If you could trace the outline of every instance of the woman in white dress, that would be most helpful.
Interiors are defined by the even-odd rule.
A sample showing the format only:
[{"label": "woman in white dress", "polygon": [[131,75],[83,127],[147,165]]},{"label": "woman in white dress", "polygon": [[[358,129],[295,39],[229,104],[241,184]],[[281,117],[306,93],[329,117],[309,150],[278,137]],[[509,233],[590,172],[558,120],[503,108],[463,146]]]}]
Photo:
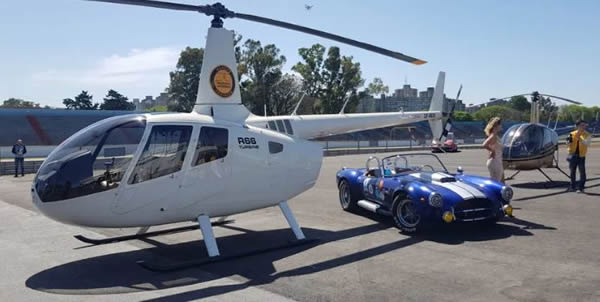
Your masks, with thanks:
[{"label": "woman in white dress", "polygon": [[485,134],[487,135],[487,139],[483,142],[483,147],[489,151],[489,156],[487,162],[487,167],[490,174],[490,178],[504,183],[504,175],[502,159],[502,153],[503,147],[501,142],[501,138],[499,134],[502,130],[502,120],[498,117],[493,117],[489,122],[485,128]]}]

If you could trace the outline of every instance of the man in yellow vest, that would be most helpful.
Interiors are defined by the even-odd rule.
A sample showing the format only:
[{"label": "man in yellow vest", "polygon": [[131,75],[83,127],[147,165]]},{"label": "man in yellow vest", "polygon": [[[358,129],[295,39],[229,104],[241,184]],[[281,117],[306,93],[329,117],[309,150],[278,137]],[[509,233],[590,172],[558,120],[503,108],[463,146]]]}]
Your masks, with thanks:
[{"label": "man in yellow vest", "polygon": [[[583,120],[578,120],[576,123],[576,130],[571,132],[567,138],[568,146],[568,157],[570,172],[571,183],[568,191],[572,192],[576,190],[580,193],[584,192],[586,177],[585,164],[585,160],[587,149],[591,142],[592,135],[586,131],[587,123]],[[579,184],[576,180],[576,170],[579,169],[580,179]]]}]

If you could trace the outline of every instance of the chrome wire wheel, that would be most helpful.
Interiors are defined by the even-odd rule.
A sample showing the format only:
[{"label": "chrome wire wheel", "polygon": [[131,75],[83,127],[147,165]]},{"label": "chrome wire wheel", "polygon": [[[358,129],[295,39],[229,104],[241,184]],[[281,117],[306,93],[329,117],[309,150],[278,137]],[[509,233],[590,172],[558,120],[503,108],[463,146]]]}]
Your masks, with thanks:
[{"label": "chrome wire wheel", "polygon": [[351,211],[355,210],[357,206],[355,197],[352,196],[350,184],[345,180],[342,180],[339,185],[338,190],[339,188],[339,196],[340,204],[343,210],[347,211]]},{"label": "chrome wire wheel", "polygon": [[404,199],[401,203],[396,209],[396,216],[401,224],[405,227],[411,228],[415,228],[419,224],[420,220],[420,216],[417,214],[417,210],[412,200],[408,199]]},{"label": "chrome wire wheel", "polygon": [[348,208],[351,199],[349,187],[348,183],[346,181],[342,181],[339,188],[339,196],[340,202],[342,206],[344,209]]}]

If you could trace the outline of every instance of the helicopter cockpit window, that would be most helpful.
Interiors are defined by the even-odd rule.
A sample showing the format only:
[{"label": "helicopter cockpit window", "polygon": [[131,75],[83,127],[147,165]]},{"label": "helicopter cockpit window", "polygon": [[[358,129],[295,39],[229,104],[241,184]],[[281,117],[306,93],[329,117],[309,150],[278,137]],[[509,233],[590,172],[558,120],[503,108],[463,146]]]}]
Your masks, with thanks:
[{"label": "helicopter cockpit window", "polygon": [[34,181],[38,195],[43,202],[58,201],[87,195],[116,188],[120,183],[131,162],[140,142],[146,127],[146,118],[142,115],[125,115],[106,119],[91,125],[77,133],[57,147],[48,157],[40,168]]},{"label": "helicopter cockpit window", "polygon": [[199,138],[194,157],[192,162],[192,166],[195,166],[210,162],[225,157],[228,152],[228,130],[223,128],[209,127],[202,127],[200,133]]},{"label": "helicopter cockpit window", "polygon": [[285,119],[287,120],[284,120],[284,122],[286,129],[287,134],[292,135],[294,134],[293,129],[289,120]]},{"label": "helicopter cockpit window", "polygon": [[284,125],[282,120],[276,120],[277,126],[277,130],[282,133],[286,133],[286,129],[285,131]]},{"label": "helicopter cockpit window", "polygon": [[275,121],[268,121],[269,129],[276,131],[277,131],[277,129]]},{"label": "helicopter cockpit window", "polygon": [[547,128],[544,128],[544,132],[543,149],[547,149],[550,148],[555,145],[556,142],[557,144],[557,141],[555,142],[554,136],[556,136],[554,132],[554,131],[551,130]]},{"label": "helicopter cockpit window", "polygon": [[181,170],[188,147],[193,126],[165,125],[158,125],[153,127],[145,145],[143,152],[140,157],[133,172],[129,178],[128,184],[134,184],[146,181],[177,172]]}]

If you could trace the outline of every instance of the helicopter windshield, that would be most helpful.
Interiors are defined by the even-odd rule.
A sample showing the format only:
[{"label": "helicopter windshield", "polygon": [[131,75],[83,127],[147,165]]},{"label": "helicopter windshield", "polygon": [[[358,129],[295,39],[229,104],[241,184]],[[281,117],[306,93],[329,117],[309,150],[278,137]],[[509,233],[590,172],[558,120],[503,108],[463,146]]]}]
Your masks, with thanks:
[{"label": "helicopter windshield", "polygon": [[143,135],[146,125],[145,116],[136,114],[113,117],[100,121],[81,130],[56,148],[48,157],[40,168],[34,182],[38,195],[43,202],[52,202],[91,194],[116,188],[119,184],[131,162]]},{"label": "helicopter windshield", "polygon": [[519,125],[515,125],[508,129],[502,140],[504,145],[503,156],[508,159],[528,158],[540,155],[548,151],[553,150],[554,146],[558,143],[558,138],[556,133],[550,129],[541,125],[533,124],[523,124]]}]

